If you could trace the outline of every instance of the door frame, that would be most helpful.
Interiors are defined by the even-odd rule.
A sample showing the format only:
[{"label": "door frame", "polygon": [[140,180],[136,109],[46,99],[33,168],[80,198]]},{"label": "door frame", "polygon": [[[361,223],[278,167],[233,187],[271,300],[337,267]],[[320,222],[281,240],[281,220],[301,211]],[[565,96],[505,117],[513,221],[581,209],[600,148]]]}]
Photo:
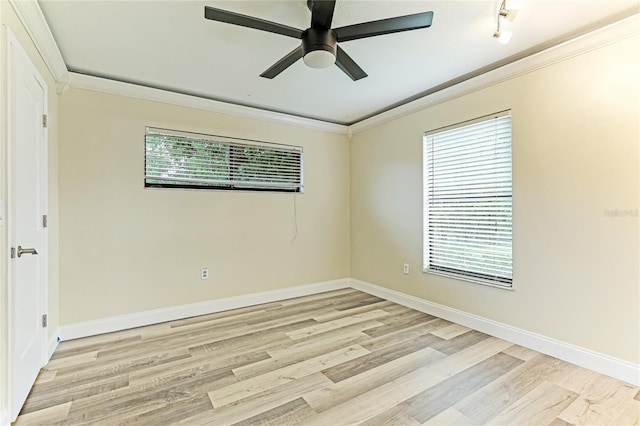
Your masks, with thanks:
[{"label": "door frame", "polygon": [[[0,136],[2,145],[0,155],[2,168],[0,201],[2,218],[0,255],[2,256],[2,284],[0,294],[1,326],[0,331],[3,337],[0,354],[3,361],[0,366],[2,394],[0,420],[14,421],[19,413],[13,411],[15,397],[13,392],[14,376],[15,309],[14,304],[15,284],[15,259],[11,259],[11,247],[16,247],[13,202],[16,190],[13,178],[15,166],[12,156],[15,148],[14,128],[10,120],[10,112],[15,109],[15,95],[10,83],[15,75],[13,65],[15,55],[23,56],[31,65],[38,83],[44,88],[43,113],[48,116],[48,85],[35,65],[10,28],[3,24],[2,29],[2,54],[0,62],[2,66],[1,90],[4,94],[2,103],[1,126],[2,131]],[[48,228],[44,228],[42,236],[42,255],[40,264],[42,281],[41,293],[39,303],[42,313],[48,313]],[[43,145],[39,162],[42,168],[41,191],[43,211],[41,214],[48,214],[48,126],[43,131]],[[48,332],[42,334],[42,341],[41,367],[48,361]]]}]

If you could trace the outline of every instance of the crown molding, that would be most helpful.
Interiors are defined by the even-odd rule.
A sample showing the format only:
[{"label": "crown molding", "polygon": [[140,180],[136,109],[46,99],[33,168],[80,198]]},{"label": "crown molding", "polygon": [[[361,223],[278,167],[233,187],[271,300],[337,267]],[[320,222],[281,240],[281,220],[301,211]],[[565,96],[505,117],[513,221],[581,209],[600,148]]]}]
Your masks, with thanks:
[{"label": "crown molding", "polygon": [[427,108],[522,75],[604,46],[640,34],[640,14],[636,12],[633,15],[537,53],[515,61],[493,70],[425,96],[374,116],[350,125],[350,129],[354,134],[382,124],[414,113]]},{"label": "crown molding", "polygon": [[276,112],[213,100],[129,83],[77,73],[69,72],[69,86],[73,88],[84,89],[126,96],[146,100],[198,109],[216,113],[226,114],[307,128],[344,135],[348,135],[348,126]]},{"label": "crown molding", "polygon": [[8,0],[32,40],[36,48],[42,57],[53,77],[57,81],[66,81],[68,77],[68,70],[62,56],[57,44],[53,36],[37,1],[33,0]]}]

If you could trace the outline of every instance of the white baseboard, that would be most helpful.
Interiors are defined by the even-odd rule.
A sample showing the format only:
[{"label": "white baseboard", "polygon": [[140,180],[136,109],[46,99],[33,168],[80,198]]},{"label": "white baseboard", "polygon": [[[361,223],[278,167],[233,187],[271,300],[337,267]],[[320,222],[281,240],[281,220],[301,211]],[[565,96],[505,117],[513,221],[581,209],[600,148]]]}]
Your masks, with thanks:
[{"label": "white baseboard", "polygon": [[627,382],[640,387],[640,365],[635,364],[551,338],[452,308],[356,279],[350,279],[350,286],[356,289],[417,310],[479,331],[563,360]]},{"label": "white baseboard", "polygon": [[338,280],[328,281],[269,291],[179,306],[158,309],[136,313],[128,314],[61,326],[57,334],[64,341],[138,327],[153,324],[234,309],[260,304],[272,302],[334,290],[348,288],[350,283],[349,279],[340,279]]},{"label": "white baseboard", "polygon": [[47,361],[46,359],[47,363],[51,358],[61,339],[60,338],[60,330],[59,326],[51,337],[50,337],[48,345],[47,354]]}]

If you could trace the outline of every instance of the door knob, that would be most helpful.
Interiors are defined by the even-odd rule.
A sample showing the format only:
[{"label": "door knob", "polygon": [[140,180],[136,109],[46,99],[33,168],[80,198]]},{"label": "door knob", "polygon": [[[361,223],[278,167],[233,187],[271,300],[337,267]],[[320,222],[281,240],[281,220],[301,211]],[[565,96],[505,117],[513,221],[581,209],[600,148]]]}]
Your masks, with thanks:
[{"label": "door knob", "polygon": [[18,246],[17,249],[17,256],[18,258],[25,254],[37,255],[38,254],[35,248],[26,248],[24,249],[20,246]]}]

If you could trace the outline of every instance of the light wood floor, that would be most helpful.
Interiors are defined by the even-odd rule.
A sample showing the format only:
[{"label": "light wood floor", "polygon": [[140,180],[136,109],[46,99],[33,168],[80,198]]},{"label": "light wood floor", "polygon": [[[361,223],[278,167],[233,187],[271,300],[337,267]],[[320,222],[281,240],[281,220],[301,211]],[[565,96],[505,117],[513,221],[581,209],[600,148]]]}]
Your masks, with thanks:
[{"label": "light wood floor", "polygon": [[519,424],[601,424],[628,425],[640,423],[640,393],[637,387],[435,317],[351,289],[347,289],[61,343],[49,364],[43,369],[19,417],[17,425],[43,424],[158,425],[166,424],[211,425],[244,424],[374,425]]}]

